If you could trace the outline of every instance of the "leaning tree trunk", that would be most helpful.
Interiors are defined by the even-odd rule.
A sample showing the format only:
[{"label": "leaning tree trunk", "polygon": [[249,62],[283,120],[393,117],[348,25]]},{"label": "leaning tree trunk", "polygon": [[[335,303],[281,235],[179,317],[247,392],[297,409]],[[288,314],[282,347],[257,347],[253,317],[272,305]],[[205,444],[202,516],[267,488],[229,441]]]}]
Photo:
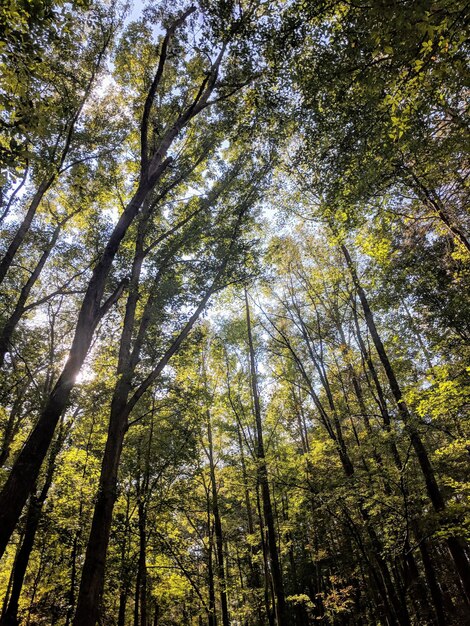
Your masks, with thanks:
[{"label": "leaning tree trunk", "polygon": [[27,515],[24,537],[14,563],[13,577],[12,582],[11,593],[6,610],[0,622],[0,626],[18,626],[19,622],[17,617],[19,601],[30,556],[32,551],[37,530],[41,514],[42,506],[32,495]]},{"label": "leaning tree trunk", "polygon": [[110,42],[112,33],[108,30],[107,34],[103,32],[104,38],[101,43],[102,44],[92,68],[88,81],[83,94],[75,109],[71,113],[66,129],[64,143],[53,167],[53,171],[43,178],[32,198],[25,215],[3,257],[0,261],[0,284],[4,281],[5,277],[15,258],[17,252],[27,236],[37,211],[46,193],[65,170],[63,167],[72,146],[76,127],[84,107],[90,95],[105,54]]},{"label": "leaning tree trunk", "polygon": [[117,486],[117,475],[124,437],[127,427],[126,401],[124,384],[130,388],[128,382],[124,381],[113,397],[106,445],[102,463],[97,499],[95,505],[90,534],[85,559],[77,602],[77,608],[73,622],[74,626],[94,626],[98,620],[100,603],[104,582],[105,563]]},{"label": "leaning tree trunk", "polygon": [[56,176],[54,175],[43,180],[40,184],[29,205],[28,209],[9,246],[4,256],[0,261],[0,284],[2,283],[10,267],[19,248],[23,242],[29,230],[37,210],[44,196],[54,181]]},{"label": "leaning tree trunk", "polygon": [[21,290],[20,295],[13,311],[10,316],[6,321],[0,333],[0,367],[2,367],[4,362],[5,356],[10,348],[11,341],[14,331],[25,311],[25,306],[32,289],[37,281],[41,272],[49,257],[51,252],[57,241],[62,226],[60,223],[56,228],[49,242],[29,278]]},{"label": "leaning tree trunk", "polygon": [[[408,434],[423,474],[428,495],[435,511],[439,513],[445,511],[447,506],[436,479],[434,470],[422,440],[413,423],[412,417],[404,400],[401,389],[390,361],[375,324],[375,320],[365,292],[359,280],[356,270],[346,246],[342,243],[341,248],[360,300],[364,313],[365,320],[378,355],[388,379],[391,391]],[[470,564],[461,538],[455,535],[447,538],[446,542],[464,589],[467,604],[470,604]]]},{"label": "leaning tree trunk", "polygon": [[13,567],[11,593],[6,610],[0,621],[0,626],[17,626],[19,622],[17,616],[20,598],[23,587],[25,575],[33,548],[40,519],[42,514],[42,510],[52,483],[56,459],[66,435],[66,430],[62,424],[57,438],[50,452],[47,469],[43,485],[38,495],[31,496],[27,514],[24,534],[22,542],[15,559]]}]

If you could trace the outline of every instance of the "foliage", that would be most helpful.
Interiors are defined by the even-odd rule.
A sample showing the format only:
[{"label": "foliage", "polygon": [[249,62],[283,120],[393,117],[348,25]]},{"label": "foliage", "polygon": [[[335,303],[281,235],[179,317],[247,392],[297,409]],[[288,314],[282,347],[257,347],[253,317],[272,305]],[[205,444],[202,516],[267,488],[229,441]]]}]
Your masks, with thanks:
[{"label": "foliage", "polygon": [[[283,626],[380,624],[457,626],[468,622],[470,607],[468,548],[470,525],[468,468],[470,219],[468,209],[467,105],[468,9],[464,2],[329,2],[244,0],[154,1],[133,7],[105,0],[9,0],[0,7],[0,145],[2,201],[0,219],[0,476],[2,515],[14,508],[5,499],[12,475],[32,483],[0,564],[0,589],[3,600],[0,625],[207,626]],[[58,405],[57,424],[46,420]]]}]

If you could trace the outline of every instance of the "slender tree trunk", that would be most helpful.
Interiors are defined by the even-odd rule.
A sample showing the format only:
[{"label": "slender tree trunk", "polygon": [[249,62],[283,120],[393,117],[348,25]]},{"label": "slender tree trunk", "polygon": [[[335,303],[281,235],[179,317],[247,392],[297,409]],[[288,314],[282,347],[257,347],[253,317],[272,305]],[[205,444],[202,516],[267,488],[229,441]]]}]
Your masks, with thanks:
[{"label": "slender tree trunk", "polygon": [[[112,31],[103,32],[103,39],[94,63],[83,94],[75,110],[70,112],[65,134],[65,140],[59,155],[57,153],[58,143],[54,150],[53,161],[56,161],[51,175],[43,179],[32,199],[22,222],[18,228],[13,239],[0,263],[0,284],[2,283],[12,263],[17,251],[24,241],[28,233],[37,210],[44,196],[63,171],[62,168],[70,151],[77,123],[93,88],[96,76],[100,68],[111,39]],[[15,194],[20,189],[16,188]],[[6,212],[1,218],[4,219]]]},{"label": "slender tree trunk", "polygon": [[14,310],[5,323],[0,333],[0,367],[2,367],[4,362],[5,356],[10,347],[11,339],[13,335],[14,331],[24,312],[24,307],[33,287],[37,281],[42,270],[51,252],[57,241],[61,229],[61,225],[56,227],[51,239],[35,267],[28,280],[23,287]]},{"label": "slender tree trunk", "polygon": [[267,530],[271,570],[275,597],[275,610],[278,626],[285,626],[289,622],[285,602],[284,588],[275,532],[274,519],[269,487],[264,445],[261,414],[254,347],[252,335],[250,311],[247,292],[245,288],[245,300],[249,353],[253,402],[255,415],[257,438],[258,479],[261,489],[264,517]]},{"label": "slender tree trunk", "polygon": [[144,525],[144,532],[140,540],[142,544],[140,561],[141,573],[140,604],[140,626],[147,626],[148,621],[147,610],[147,591],[148,585],[146,561],[146,551],[147,547],[146,540],[146,530]]},{"label": "slender tree trunk", "polygon": [[[270,626],[275,626],[276,622],[275,607],[275,597],[272,582],[272,577],[270,573],[268,549],[265,525],[259,490],[259,483],[256,486],[257,507],[259,523],[260,538],[262,551],[264,570],[264,600],[266,615]],[[271,595],[273,599],[272,608],[270,600]]]},{"label": "slender tree trunk", "polygon": [[38,495],[32,495],[30,501],[26,519],[25,530],[22,542],[17,554],[14,564],[13,578],[10,598],[5,612],[0,622],[0,626],[17,626],[18,622],[17,613],[25,576],[34,544],[38,527],[42,512],[43,506],[52,483],[56,459],[66,434],[67,433],[62,423],[59,434],[51,449],[50,453],[45,477],[43,485]]},{"label": "slender tree trunk", "polygon": [[0,622],[0,626],[18,626],[19,623],[17,615],[20,597],[28,564],[33,547],[37,529],[41,515],[42,505],[35,497],[32,496],[27,515],[25,531],[22,543],[14,563],[13,578],[11,593],[6,611]]},{"label": "slender tree trunk", "polygon": [[208,626],[217,626],[215,591],[215,586],[213,562],[213,528],[211,518],[210,496],[207,490],[207,514],[208,536],[207,562],[208,566],[208,592],[209,597],[208,616]]},{"label": "slender tree trunk", "polygon": [[[74,536],[70,561],[71,559],[71,566],[70,587],[68,595],[68,606],[65,625],[69,626],[72,618],[75,604],[75,589],[77,577],[77,562],[79,541],[81,529],[77,528]],[[80,503],[80,509],[82,509],[82,503]],[[82,517],[79,512],[79,519]]]},{"label": "slender tree trunk", "polygon": [[127,595],[127,591],[123,585],[120,590],[119,599],[118,618],[117,622],[117,626],[125,626],[126,614]]},{"label": "slender tree trunk", "polygon": [[[237,418],[237,436],[239,445],[242,474],[245,500],[245,504],[247,515],[248,533],[253,536],[255,532],[252,507],[250,493],[248,485],[248,477],[247,472],[241,432],[241,427]],[[260,574],[258,566],[254,561],[254,558],[259,551],[259,546],[250,545],[249,558],[250,575],[249,586],[252,588],[256,589],[260,587]]]},{"label": "slender tree trunk", "polygon": [[[437,482],[433,468],[424,445],[419,434],[414,426],[407,406],[403,398],[402,392],[392,366],[378,332],[372,312],[365,292],[359,280],[356,270],[346,246],[342,243],[341,248],[360,300],[364,313],[365,319],[375,347],[389,382],[390,388],[421,468],[424,477],[428,495],[436,512],[446,511],[446,504]],[[470,604],[470,566],[461,537],[451,536],[446,542],[462,584],[466,597],[467,604]]]},{"label": "slender tree trunk", "polygon": [[129,493],[127,498],[125,533],[121,549],[121,572],[120,587],[119,602],[117,626],[125,626],[126,616],[126,609],[129,587],[129,574],[128,567],[126,563],[126,559],[127,545],[130,540],[129,536],[130,532],[129,521],[129,510],[130,506],[129,497]]},{"label": "slender tree trunk", "polygon": [[81,484],[79,498],[78,523],[74,536],[70,560],[71,566],[70,586],[68,596],[68,605],[66,617],[65,626],[69,626],[72,620],[75,608],[75,600],[77,577],[77,562],[79,557],[83,527],[83,517],[84,503],[83,486],[86,481],[88,466],[88,461],[90,457],[90,453],[95,429],[95,421],[93,418],[86,445],[86,456],[81,475]]},{"label": "slender tree trunk", "polygon": [[[12,587],[14,575],[14,564],[13,564],[8,581],[7,587],[5,593],[2,604],[2,609],[0,618],[3,618],[7,609]],[[22,541],[24,536],[24,532],[20,540]]]},{"label": "slender tree trunk", "polygon": [[40,184],[29,205],[28,209],[9,246],[4,256],[0,261],[0,284],[2,283],[8,271],[19,248],[25,239],[37,210],[43,198],[55,179],[55,174],[43,180]]},{"label": "slender tree trunk", "polygon": [[36,595],[39,587],[40,581],[44,571],[46,563],[45,562],[46,545],[43,540],[41,547],[39,557],[39,563],[37,572],[30,590],[30,594],[31,596],[28,608],[26,619],[26,626],[34,626],[31,621],[33,608],[35,604],[36,600]]},{"label": "slender tree trunk", "polygon": [[24,397],[29,385],[29,381],[20,388],[16,398],[10,410],[8,420],[3,434],[2,447],[0,453],[0,466],[4,465],[8,459],[10,452],[10,448],[16,434],[20,426],[22,419],[21,411]]},{"label": "slender tree trunk", "polygon": [[424,539],[419,543],[419,547],[425,571],[426,578],[430,591],[433,602],[434,609],[436,614],[437,624],[440,626],[446,626],[447,621],[444,610],[445,602],[438,582],[435,573],[434,567],[432,563],[428,548]]},{"label": "slender tree trunk", "polygon": [[[29,165],[30,164],[26,163],[22,177],[19,183],[12,191],[7,202],[3,211],[0,217],[0,224],[2,224],[9,214],[12,207],[15,199],[17,195],[21,190],[26,182],[29,170]],[[0,207],[3,207],[3,198],[0,201]]]},{"label": "slender tree trunk", "polygon": [[[358,531],[354,529],[354,537],[360,548],[370,569],[372,577],[376,585],[378,593],[382,600],[384,613],[388,623],[393,624],[410,624],[410,619],[406,605],[402,605],[399,599],[394,586],[387,563],[382,555],[383,548],[374,528],[371,526],[368,511],[360,503],[359,508],[366,531],[372,546],[372,558],[377,566],[377,569],[370,558],[370,554],[363,543]],[[348,520],[352,528],[354,528],[354,524],[348,514]]]},{"label": "slender tree trunk", "polygon": [[147,626],[147,568],[146,561],[147,541],[146,514],[144,502],[140,501],[138,506],[139,516],[139,551],[138,568],[136,580],[135,599],[134,622],[134,626]]},{"label": "slender tree trunk", "polygon": [[216,542],[217,564],[217,572],[220,589],[220,595],[222,618],[222,622],[223,626],[229,626],[230,622],[229,618],[227,598],[223,546],[223,537],[221,520],[219,508],[217,487],[213,451],[213,444],[212,433],[211,416],[209,411],[207,411],[207,421],[209,452],[209,457],[211,484],[212,498],[212,511],[214,518],[214,526]]},{"label": "slender tree trunk", "polygon": [[[239,447],[244,491],[245,503],[247,515],[248,532],[252,537],[256,533],[253,521],[253,513],[249,488],[244,449],[240,421],[236,413],[236,420],[237,436]],[[255,590],[260,588],[261,582],[260,570],[255,556],[260,552],[260,545],[253,545],[250,541],[250,548],[248,554],[248,561],[250,573],[248,579],[248,587]],[[262,600],[256,595],[257,614],[259,622],[262,623]],[[229,388],[229,397],[231,392]]]}]

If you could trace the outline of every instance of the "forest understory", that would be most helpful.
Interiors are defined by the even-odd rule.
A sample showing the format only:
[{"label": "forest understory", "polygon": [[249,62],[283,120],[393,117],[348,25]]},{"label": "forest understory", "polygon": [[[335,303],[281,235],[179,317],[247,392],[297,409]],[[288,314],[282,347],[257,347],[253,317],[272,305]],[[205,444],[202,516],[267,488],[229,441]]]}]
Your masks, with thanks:
[{"label": "forest understory", "polygon": [[470,624],[470,325],[469,4],[460,0],[151,0],[5,0],[0,11],[0,626],[464,626]]}]

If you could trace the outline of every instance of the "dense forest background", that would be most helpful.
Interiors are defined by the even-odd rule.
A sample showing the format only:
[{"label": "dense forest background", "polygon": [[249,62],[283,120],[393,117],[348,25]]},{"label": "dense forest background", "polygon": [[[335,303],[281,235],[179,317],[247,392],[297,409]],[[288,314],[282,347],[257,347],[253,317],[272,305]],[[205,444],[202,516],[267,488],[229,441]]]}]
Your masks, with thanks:
[{"label": "dense forest background", "polygon": [[470,317],[470,242],[468,134],[470,10],[464,0],[236,0],[154,1],[131,6],[116,0],[5,0],[0,9],[1,198],[0,215],[0,626],[153,626],[470,625],[469,499]]}]

